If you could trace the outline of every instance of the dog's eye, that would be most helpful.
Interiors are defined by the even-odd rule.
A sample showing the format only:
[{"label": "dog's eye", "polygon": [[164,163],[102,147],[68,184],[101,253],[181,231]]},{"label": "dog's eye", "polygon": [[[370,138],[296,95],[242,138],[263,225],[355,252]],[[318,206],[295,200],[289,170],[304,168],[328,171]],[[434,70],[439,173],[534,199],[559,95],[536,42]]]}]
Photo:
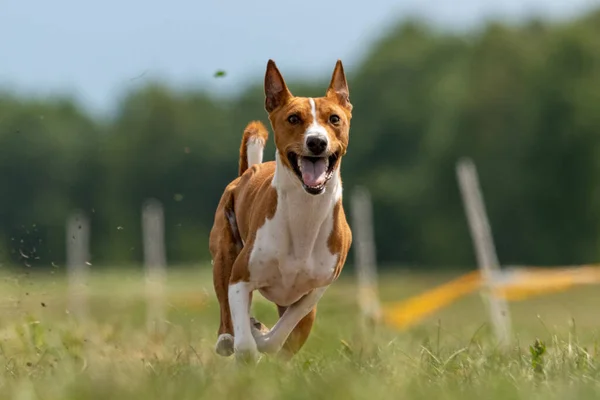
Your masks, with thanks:
[{"label": "dog's eye", "polygon": [[332,114],[329,118],[329,120],[332,124],[337,125],[340,121],[340,117],[338,115]]},{"label": "dog's eye", "polygon": [[295,125],[301,122],[300,118],[295,114],[291,114],[287,119],[287,120],[290,124]]}]

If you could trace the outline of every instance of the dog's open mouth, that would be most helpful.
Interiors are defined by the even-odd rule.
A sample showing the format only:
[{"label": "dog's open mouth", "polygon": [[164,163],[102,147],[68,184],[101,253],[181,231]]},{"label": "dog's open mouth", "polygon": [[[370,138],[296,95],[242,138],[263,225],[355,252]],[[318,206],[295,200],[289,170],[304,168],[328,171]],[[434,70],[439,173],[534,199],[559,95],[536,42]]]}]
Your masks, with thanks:
[{"label": "dog's open mouth", "polygon": [[314,195],[319,194],[323,192],[326,184],[331,178],[339,157],[337,153],[322,157],[306,156],[299,155],[293,152],[289,152],[287,156],[291,166],[300,180],[305,191]]}]

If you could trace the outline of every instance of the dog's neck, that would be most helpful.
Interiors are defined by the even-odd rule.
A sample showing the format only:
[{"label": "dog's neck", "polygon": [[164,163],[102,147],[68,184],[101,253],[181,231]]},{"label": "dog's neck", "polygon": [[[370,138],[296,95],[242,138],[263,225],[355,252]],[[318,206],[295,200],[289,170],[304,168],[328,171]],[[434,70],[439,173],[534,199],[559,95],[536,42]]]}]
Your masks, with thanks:
[{"label": "dog's neck", "polygon": [[279,152],[276,152],[276,168],[272,183],[277,192],[277,213],[281,213],[286,223],[287,230],[292,239],[292,245],[295,257],[301,258],[311,253],[317,240],[327,241],[331,227],[324,225],[333,225],[332,215],[334,207],[341,198],[342,194],[342,183],[340,177],[339,166],[327,184],[324,193],[317,195],[311,195],[304,190],[296,175],[282,163]]}]

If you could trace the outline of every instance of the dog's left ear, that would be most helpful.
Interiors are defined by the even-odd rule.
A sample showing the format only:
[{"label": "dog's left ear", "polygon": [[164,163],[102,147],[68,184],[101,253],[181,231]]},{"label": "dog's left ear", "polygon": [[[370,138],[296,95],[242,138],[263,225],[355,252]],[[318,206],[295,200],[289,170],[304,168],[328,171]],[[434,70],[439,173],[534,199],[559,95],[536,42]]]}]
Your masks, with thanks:
[{"label": "dog's left ear", "polygon": [[286,103],[292,96],[292,95],[286,85],[283,77],[277,67],[274,61],[270,59],[267,64],[267,68],[265,76],[264,86],[265,94],[265,108],[268,113],[272,112],[277,108]]},{"label": "dog's left ear", "polygon": [[342,106],[346,108],[350,111],[352,110],[352,105],[349,100],[349,91],[343,67],[341,60],[338,60],[335,67],[329,87],[326,93],[326,97],[334,98]]}]

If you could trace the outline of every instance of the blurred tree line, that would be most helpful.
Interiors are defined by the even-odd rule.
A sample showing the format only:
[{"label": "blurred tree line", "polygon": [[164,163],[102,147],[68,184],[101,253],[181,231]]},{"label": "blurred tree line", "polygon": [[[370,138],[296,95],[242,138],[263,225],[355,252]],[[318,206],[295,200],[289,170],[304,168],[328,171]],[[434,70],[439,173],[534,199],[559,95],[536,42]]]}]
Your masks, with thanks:
[{"label": "blurred tree line", "polygon": [[[373,193],[378,257],[381,263],[427,266],[473,265],[474,258],[455,175],[455,161],[462,156],[472,157],[477,165],[501,261],[507,263],[564,264],[600,261],[600,11],[573,21],[556,25],[534,20],[517,27],[491,23],[479,31],[461,35],[442,33],[415,22],[402,23],[372,46],[363,63],[348,73],[354,112],[349,151],[343,162],[346,207],[353,186],[366,185]],[[201,91],[175,91],[156,83],[135,90],[122,100],[112,120],[94,120],[71,99],[33,100],[5,93],[0,96],[0,175],[4,192],[0,198],[0,261],[39,266],[65,263],[65,219],[70,211],[80,207],[92,220],[91,263],[117,265],[141,262],[141,204],[148,196],[161,200],[165,207],[167,251],[170,263],[196,263],[208,260],[207,239],[215,208],[224,186],[236,176],[239,144],[244,125],[253,118],[268,122],[263,107],[262,79],[234,100],[218,100]],[[324,94],[330,71],[318,82],[289,84],[295,95],[317,96]],[[266,160],[275,156],[272,141],[265,152]]]}]

